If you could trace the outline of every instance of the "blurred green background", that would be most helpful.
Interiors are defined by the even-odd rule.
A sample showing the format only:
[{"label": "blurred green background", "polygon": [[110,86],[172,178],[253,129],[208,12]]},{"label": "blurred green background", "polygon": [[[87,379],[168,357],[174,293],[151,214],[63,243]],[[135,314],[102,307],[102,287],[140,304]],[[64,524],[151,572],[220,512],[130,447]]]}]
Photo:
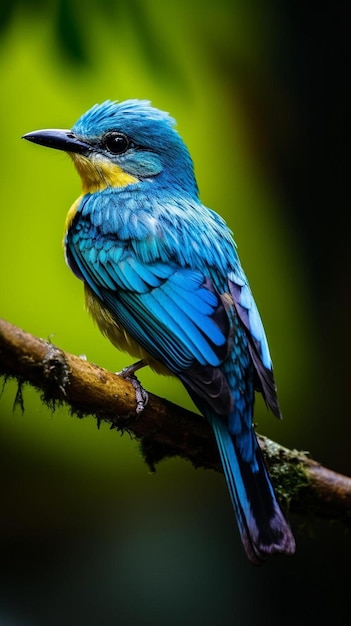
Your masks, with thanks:
[{"label": "blurred green background", "polygon": [[[269,337],[284,420],[278,424],[258,399],[255,417],[259,431],[290,447],[307,450],[324,465],[351,475],[349,400],[350,304],[347,205],[349,194],[345,124],[349,106],[349,48],[345,1],[314,10],[301,2],[209,1],[79,0],[10,1],[0,9],[1,139],[0,317],[115,372],[131,361],[111,347],[84,312],[82,286],[64,264],[61,243],[66,212],[80,192],[80,182],[68,156],[20,141],[23,133],[46,127],[69,128],[87,108],[106,99],[145,98],[176,117],[179,129],[191,152],[203,202],[223,215],[232,229]],[[0,469],[1,493],[0,626],[113,625],[266,625],[337,621],[351,610],[342,571],[350,559],[351,537],[339,525],[291,516],[297,540],[297,555],[289,559],[273,559],[262,568],[254,569],[243,555],[223,476],[194,468],[180,459],[163,462],[152,476],[141,458],[136,442],[103,426],[98,431],[93,418],[78,420],[61,407],[52,414],[29,387],[24,388],[25,413],[13,408],[17,385],[6,383],[0,401]],[[189,398],[178,383],[142,370],[140,377],[146,388],[192,409]]]}]

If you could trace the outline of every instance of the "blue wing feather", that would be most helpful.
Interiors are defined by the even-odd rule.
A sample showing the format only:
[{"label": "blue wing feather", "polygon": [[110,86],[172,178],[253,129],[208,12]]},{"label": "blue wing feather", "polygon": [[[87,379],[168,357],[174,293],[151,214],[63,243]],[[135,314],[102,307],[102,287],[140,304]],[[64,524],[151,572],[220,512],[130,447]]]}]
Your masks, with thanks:
[{"label": "blue wing feather", "polygon": [[[103,300],[116,315],[124,328],[156,359],[162,361],[169,370],[177,374],[178,372],[191,366],[193,359],[193,355],[169,333],[167,328],[160,325],[157,319],[152,316],[147,319],[145,315],[139,315],[140,311],[140,300],[138,299],[133,301],[133,297],[127,299],[125,303],[125,294],[121,294],[120,298],[116,299],[110,291],[103,294]],[[133,304],[136,315],[132,316],[130,308]],[[158,339],[155,342],[153,336]]]},{"label": "blue wing feather", "polygon": [[168,349],[167,366],[175,373],[190,366],[194,362],[204,365],[219,366],[228,351],[227,345],[229,332],[229,323],[220,299],[210,280],[204,277],[202,273],[188,268],[180,268],[176,263],[143,263],[129,252],[126,243],[122,252],[114,245],[106,245],[103,251],[91,253],[96,244],[88,232],[84,235],[81,230],[79,242],[68,232],[66,243],[68,250],[74,258],[76,269],[97,296],[106,303],[118,319],[123,315],[123,326],[133,336],[137,336],[141,345],[161,362],[165,361],[165,341],[167,337]]},{"label": "blue wing feather", "polygon": [[[145,290],[145,285],[147,289],[156,287],[160,286],[162,279],[157,274],[157,269],[151,268],[146,264],[141,262],[137,259],[130,255],[128,258],[129,265],[133,268],[134,272],[138,275],[144,286],[142,290]],[[163,272],[163,278],[166,278],[171,273],[171,269],[168,267],[168,273]]]},{"label": "blue wing feather", "polygon": [[245,326],[252,336],[259,344],[259,350],[263,365],[270,370],[272,363],[267,340],[262,322],[255,302],[252,293],[245,276],[242,271],[238,272],[231,271],[228,277],[229,285],[235,304],[240,310],[239,314]]},{"label": "blue wing feather", "polygon": [[[160,329],[164,328],[168,335],[174,338],[174,342],[178,344],[197,361],[203,364],[219,365],[221,361],[215,351],[212,333],[215,329],[215,340],[220,346],[225,344],[227,339],[216,327],[215,323],[208,317],[203,316],[203,326],[199,329],[199,316],[196,316],[196,323],[193,319],[193,307],[184,310],[182,304],[169,296],[169,279],[163,285],[147,293],[138,294],[126,291],[118,296],[116,303],[118,307],[118,299],[121,299],[130,312],[130,316],[136,315],[145,322],[146,328],[142,343],[148,351],[151,344],[158,343],[159,358],[163,358],[164,352],[163,341],[160,341]],[[149,326],[152,320],[157,332],[150,333]],[[179,371],[179,364],[175,363],[171,369]],[[127,330],[129,325],[127,321]]]},{"label": "blue wing feather", "polygon": [[261,391],[264,399],[274,414],[279,418],[282,418],[277,396],[277,391],[273,374],[273,369],[267,340],[262,322],[255,302],[246,278],[242,270],[239,266],[236,272],[231,271],[228,276],[228,283],[230,292],[238,315],[246,331],[248,339],[248,346],[256,375],[256,388]]}]

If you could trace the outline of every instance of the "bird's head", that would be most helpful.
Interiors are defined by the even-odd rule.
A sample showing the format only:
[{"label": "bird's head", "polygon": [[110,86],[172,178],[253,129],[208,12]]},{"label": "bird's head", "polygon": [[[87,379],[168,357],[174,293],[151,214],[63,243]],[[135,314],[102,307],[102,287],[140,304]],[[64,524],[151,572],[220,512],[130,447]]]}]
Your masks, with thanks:
[{"label": "bird's head", "polygon": [[197,188],[194,176],[192,160],[184,143],[174,127],[175,121],[166,113],[151,106],[147,100],[129,100],[122,102],[113,102],[109,100],[99,105],[95,105],[82,116],[70,130],[50,129],[27,133],[24,138],[35,143],[65,151],[71,156],[81,177],[84,193],[102,190],[107,187],[123,187],[130,184],[141,183],[146,180],[160,181],[162,186],[175,185],[185,192],[197,195]]}]

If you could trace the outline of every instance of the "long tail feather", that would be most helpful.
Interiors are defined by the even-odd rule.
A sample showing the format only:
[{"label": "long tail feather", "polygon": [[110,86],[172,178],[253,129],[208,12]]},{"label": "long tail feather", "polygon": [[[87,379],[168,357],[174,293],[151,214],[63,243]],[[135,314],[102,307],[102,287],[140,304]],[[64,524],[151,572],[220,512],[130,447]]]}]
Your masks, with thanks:
[{"label": "long tail feather", "polygon": [[243,545],[248,557],[254,564],[259,565],[269,556],[275,553],[293,554],[295,550],[295,541],[290,528],[280,508],[263,459],[254,431],[252,431],[254,457],[250,463],[243,458],[236,436],[230,434],[224,420],[219,416],[212,416],[210,420],[213,428],[221,458]]}]

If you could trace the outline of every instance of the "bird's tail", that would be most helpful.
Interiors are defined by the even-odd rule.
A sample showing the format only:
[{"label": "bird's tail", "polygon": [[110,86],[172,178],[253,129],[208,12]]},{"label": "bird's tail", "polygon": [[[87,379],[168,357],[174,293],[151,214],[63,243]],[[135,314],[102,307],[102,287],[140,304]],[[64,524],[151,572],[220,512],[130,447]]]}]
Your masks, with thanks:
[{"label": "bird's tail", "polygon": [[239,436],[231,435],[223,418],[217,415],[212,415],[210,421],[213,428],[221,458],[243,545],[249,559],[256,565],[260,564],[271,554],[278,553],[293,554],[295,550],[295,542],[290,528],[280,508],[263,459],[256,436],[253,430],[245,435],[252,437],[252,453],[250,461],[245,459],[240,443]]}]

